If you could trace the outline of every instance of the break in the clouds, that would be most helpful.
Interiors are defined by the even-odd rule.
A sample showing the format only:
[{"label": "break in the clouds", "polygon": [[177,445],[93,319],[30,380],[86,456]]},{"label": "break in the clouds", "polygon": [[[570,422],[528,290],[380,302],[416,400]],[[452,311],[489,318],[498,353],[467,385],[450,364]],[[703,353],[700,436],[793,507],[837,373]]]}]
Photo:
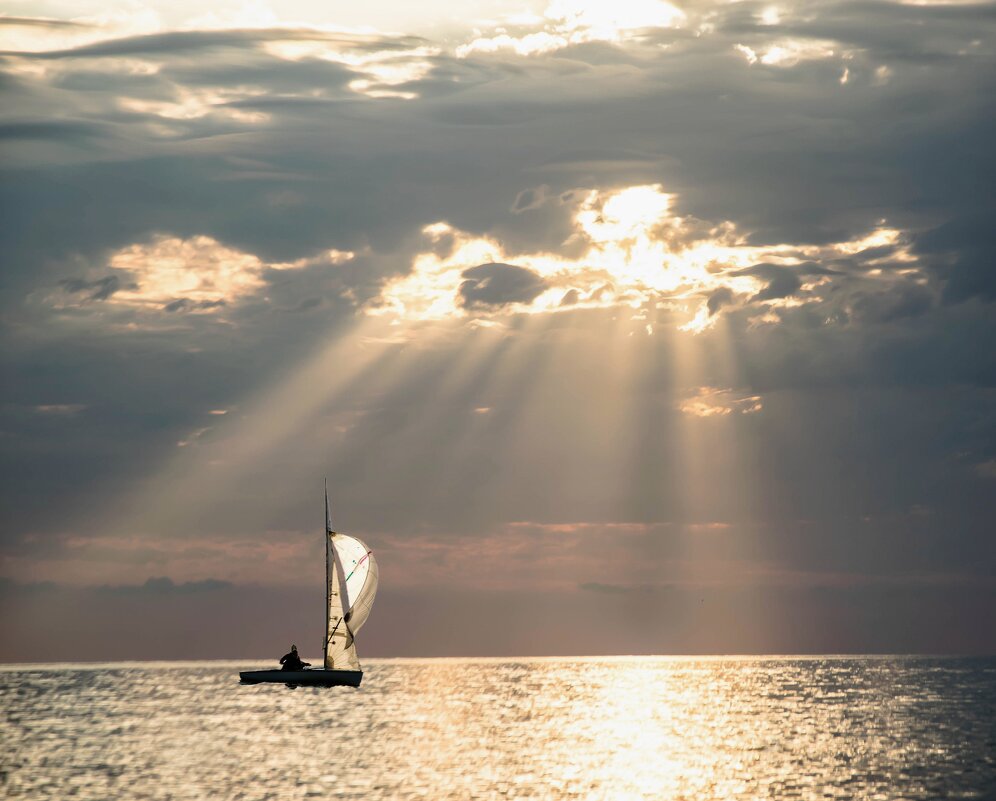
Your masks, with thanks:
[{"label": "break in the clouds", "polygon": [[[994,527],[996,279],[993,262],[996,7],[989,3],[670,3],[654,0],[469,3],[463,20],[436,3],[412,12],[384,1],[341,13],[304,2],[228,4],[207,12],[191,3],[95,5],[8,0],[0,17],[3,382],[0,433],[4,486],[0,568],[23,638],[68,596],[102,611],[135,597],[161,617],[169,601],[227,624],[252,593],[272,593],[289,615],[300,587],[315,582],[316,489],[328,474],[339,526],[362,534],[378,551],[394,623],[370,624],[381,654],[491,652],[470,630],[470,615],[492,632],[519,610],[499,650],[534,653],[554,628],[558,651],[591,651],[579,614],[636,619],[612,644],[623,651],[994,648],[965,622],[996,610]],[[450,643],[429,628],[440,615],[462,633]],[[855,612],[869,602],[889,611],[876,623]],[[106,638],[98,616],[86,616],[88,637]]]},{"label": "break in the clouds", "polygon": [[518,311],[547,313],[567,307],[632,307],[671,305],[696,312],[681,328],[698,332],[714,324],[722,307],[754,309],[753,322],[779,323],[784,309],[815,303],[824,313],[851,313],[855,297],[912,292],[929,299],[928,278],[901,232],[879,225],[857,239],[820,245],[753,246],[730,220],[715,224],[677,216],[671,212],[672,197],[656,186],[634,186],[604,196],[597,191],[567,192],[552,200],[556,206],[571,206],[569,236],[550,251],[519,253],[520,265],[487,264],[465,269],[466,264],[482,258],[508,257],[497,238],[466,235],[440,221],[423,229],[434,246],[415,257],[411,272],[387,282],[376,302],[379,311],[393,311],[402,320],[451,317],[463,313],[480,314],[480,306],[517,304]]}]

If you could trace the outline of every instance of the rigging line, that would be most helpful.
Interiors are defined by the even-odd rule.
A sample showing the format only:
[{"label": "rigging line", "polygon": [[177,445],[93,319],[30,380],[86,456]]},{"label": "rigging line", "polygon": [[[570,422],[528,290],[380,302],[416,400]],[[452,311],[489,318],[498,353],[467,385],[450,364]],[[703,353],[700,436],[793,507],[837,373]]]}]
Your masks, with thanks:
[{"label": "rigging line", "polygon": [[[339,625],[344,622],[344,618],[340,618],[336,625],[328,636],[328,643],[331,643],[338,629]],[[346,623],[345,629],[347,640],[347,644],[350,639],[355,640],[353,633]]]},{"label": "rigging line", "polygon": [[[336,633],[339,626],[343,621],[344,617],[340,617],[339,620],[333,628],[331,632],[328,636],[328,642],[331,642]],[[348,632],[348,626],[347,629]]]},{"label": "rigging line", "polygon": [[368,551],[356,564],[353,569],[350,573],[345,580],[348,581],[356,571],[363,563],[372,553],[372,551]]}]

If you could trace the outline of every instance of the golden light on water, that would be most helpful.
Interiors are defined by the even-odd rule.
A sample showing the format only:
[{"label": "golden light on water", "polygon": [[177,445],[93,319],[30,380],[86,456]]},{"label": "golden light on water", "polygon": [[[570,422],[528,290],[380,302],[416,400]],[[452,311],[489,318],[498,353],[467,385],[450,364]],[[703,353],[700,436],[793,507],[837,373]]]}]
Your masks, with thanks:
[{"label": "golden light on water", "polygon": [[[710,801],[725,799],[946,798],[963,785],[962,770],[972,767],[978,787],[987,782],[985,692],[992,682],[972,660],[913,658],[618,658],[376,660],[368,663],[360,691],[240,687],[232,679],[243,663],[127,663],[0,670],[0,686],[31,691],[12,696],[12,712],[0,724],[8,746],[7,786],[15,797],[54,798],[53,789],[70,786],[83,798],[114,797],[126,786],[132,797],[186,799],[279,793],[284,798],[402,799],[535,798],[622,801],[668,798]],[[44,692],[59,681],[63,692]]]}]

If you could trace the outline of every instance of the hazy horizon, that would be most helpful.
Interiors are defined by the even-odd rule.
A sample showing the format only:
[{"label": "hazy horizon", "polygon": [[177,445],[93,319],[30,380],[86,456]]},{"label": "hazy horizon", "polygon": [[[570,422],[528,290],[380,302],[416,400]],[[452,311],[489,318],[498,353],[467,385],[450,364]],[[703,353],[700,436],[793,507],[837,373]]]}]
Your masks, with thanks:
[{"label": "hazy horizon", "polygon": [[[783,654],[755,653],[707,654],[623,654],[470,656],[387,656],[371,657],[363,662],[373,665],[401,663],[409,664],[441,662],[479,664],[545,664],[563,661],[600,663],[605,662],[635,663],[659,661],[679,663],[689,661],[711,662],[766,661],[774,662],[785,661],[864,661],[906,659],[948,661],[987,661],[993,659],[993,654],[901,653],[846,653],[805,653]],[[0,669],[32,669],[85,670],[110,665],[123,667],[182,666],[196,666],[206,662],[241,669],[263,667],[274,661],[273,656],[257,656],[192,659],[141,659],[22,662],[0,662]],[[301,652],[302,659],[321,658],[320,652],[317,656]]]},{"label": "hazy horizon", "polygon": [[518,0],[413,6],[385,0],[342,11],[310,0],[234,2],[0,0],[0,372],[0,662],[282,654],[290,643],[322,642],[324,584],[323,480],[327,475],[335,527],[369,542],[380,565],[381,592],[357,644],[360,659],[407,655],[886,653],[996,653],[996,164],[996,3]]}]

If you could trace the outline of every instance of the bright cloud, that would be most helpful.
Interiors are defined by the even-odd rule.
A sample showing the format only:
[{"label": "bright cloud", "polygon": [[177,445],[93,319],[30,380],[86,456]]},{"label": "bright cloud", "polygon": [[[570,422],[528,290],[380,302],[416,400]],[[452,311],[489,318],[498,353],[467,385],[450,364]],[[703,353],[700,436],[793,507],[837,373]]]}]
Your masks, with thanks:
[{"label": "bright cloud", "polygon": [[618,0],[609,4],[598,0],[554,0],[544,13],[547,18],[572,29],[586,29],[593,38],[610,39],[619,36],[621,32],[652,27],[668,27],[679,23],[685,16],[681,10],[669,3],[658,0]]},{"label": "bright cloud", "polygon": [[0,51],[38,52],[83,46],[112,37],[146,34],[158,31],[162,25],[156,10],[135,3],[126,8],[106,9],[96,14],[74,15],[72,19],[43,17],[21,17],[0,13]]},{"label": "bright cloud", "polygon": [[[752,245],[733,222],[712,223],[674,213],[675,197],[656,184],[632,186],[618,191],[579,190],[546,197],[522,213],[553,204],[568,207],[573,231],[560,249],[515,254],[494,236],[469,234],[441,221],[423,228],[427,246],[413,258],[410,272],[387,279],[378,297],[367,306],[368,313],[410,322],[464,317],[485,321],[516,313],[548,313],[581,308],[628,307],[635,309],[651,304],[665,305],[688,316],[677,327],[696,334],[713,326],[723,310],[756,305],[755,324],[778,323],[784,310],[823,301],[826,286],[841,277],[840,272],[818,265],[860,258],[865,269],[860,279],[876,291],[886,290],[899,281],[922,285],[924,279],[902,233],[880,221],[870,232],[852,240],[821,246]],[[48,299],[56,307],[84,307],[97,300],[113,307],[207,314],[266,291],[265,271],[300,269],[318,264],[342,265],[356,256],[350,251],[328,250],[292,262],[272,264],[203,235],[186,239],[163,235],[127,246],[111,254],[104,269],[60,281],[60,291]]]},{"label": "bright cloud", "polygon": [[734,47],[751,65],[759,62],[767,66],[792,67],[804,61],[827,59],[838,55],[833,42],[822,40],[782,39],[759,48],[737,43]]},{"label": "bright cloud", "polygon": [[264,122],[269,118],[267,114],[260,112],[248,112],[230,104],[234,101],[249,97],[260,92],[223,92],[215,90],[191,90],[184,88],[178,88],[174,99],[167,101],[155,101],[138,98],[124,97],[119,100],[120,106],[126,110],[142,114],[150,114],[170,120],[188,120],[201,118],[211,114],[218,114],[243,123],[255,123]]},{"label": "bright cloud", "polygon": [[358,77],[349,83],[350,90],[375,98],[393,97],[413,100],[418,94],[392,88],[402,84],[423,79],[433,69],[432,58],[441,53],[438,47],[420,44],[405,48],[377,48],[378,37],[371,34],[350,33],[339,37],[323,36],[317,31],[314,39],[279,40],[263,43],[264,50],[272,55],[285,60],[298,61],[305,59],[316,59],[341,64],[358,73]]},{"label": "bright cloud", "polygon": [[705,386],[700,388],[691,396],[686,398],[676,405],[681,412],[689,415],[703,418],[722,417],[734,414],[751,414],[759,412],[763,407],[761,396],[748,394],[731,389],[723,389]]},{"label": "bright cloud", "polygon": [[210,313],[260,291],[265,285],[263,270],[299,269],[319,263],[341,264],[353,258],[354,254],[348,251],[328,250],[310,258],[284,263],[265,263],[256,256],[224,245],[209,236],[197,236],[186,239],[170,236],[158,236],[150,241],[126,246],[113,253],[107,263],[110,273],[103,269],[86,278],[64,279],[61,283],[61,293],[50,299],[57,307],[80,306],[93,301],[102,301],[114,306],[138,309]]},{"label": "bright cloud", "polygon": [[464,57],[476,52],[491,52],[509,50],[521,55],[534,55],[561,49],[570,45],[594,41],[622,41],[641,29],[675,27],[683,22],[685,15],[679,8],[660,0],[620,0],[611,4],[595,0],[553,0],[542,17],[514,15],[506,20],[517,29],[511,33],[500,27],[487,34],[483,32],[471,41],[457,48],[457,56]]},{"label": "bright cloud", "polygon": [[[777,321],[776,311],[820,300],[820,289],[834,278],[835,272],[812,264],[857,256],[867,250],[885,248],[894,262],[912,261],[901,232],[881,225],[858,239],[824,246],[752,245],[731,221],[714,224],[673,213],[674,197],[657,185],[644,185],[613,192],[582,190],[572,193],[574,232],[564,245],[584,244],[581,254],[571,259],[555,252],[512,254],[495,238],[466,234],[441,221],[423,229],[431,246],[415,258],[410,273],[388,281],[370,313],[394,315],[406,320],[428,320],[471,315],[478,317],[513,312],[553,312],[570,308],[625,306],[636,308],[648,303],[670,302],[693,307],[694,315],[680,328],[697,333],[713,325],[721,307],[753,301],[764,306]],[[465,303],[468,285],[479,265],[509,265],[532,273],[543,290],[520,298],[501,296],[491,309]],[[889,280],[883,272],[874,280]],[[887,256],[875,256],[868,264]],[[544,202],[565,202],[562,198]]]},{"label": "bright cloud", "polygon": [[174,237],[160,237],[149,243],[132,245],[117,252],[108,263],[112,269],[135,277],[135,284],[127,285],[112,296],[113,302],[134,305],[162,305],[184,301],[196,307],[207,309],[232,301],[259,288],[262,282],[260,275],[263,266],[258,257],[224,246],[206,235],[184,240]]}]

